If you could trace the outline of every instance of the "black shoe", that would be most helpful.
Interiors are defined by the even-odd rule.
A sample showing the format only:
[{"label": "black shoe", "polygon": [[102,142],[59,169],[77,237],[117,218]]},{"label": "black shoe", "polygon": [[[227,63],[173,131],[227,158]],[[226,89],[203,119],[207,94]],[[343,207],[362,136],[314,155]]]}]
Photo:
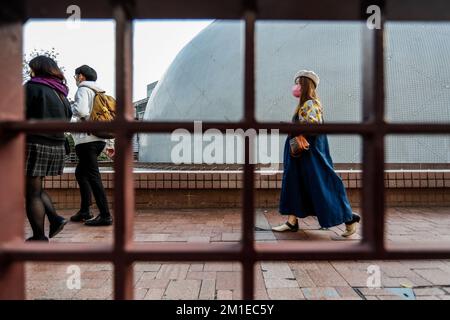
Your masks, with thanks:
[{"label": "black shoe", "polygon": [[58,216],[58,218],[54,221],[50,222],[49,237],[50,238],[52,238],[62,231],[64,227],[68,222],[66,219],[60,216]]},{"label": "black shoe", "polygon": [[49,239],[46,237],[45,236],[40,238],[35,238],[34,236],[32,237],[31,237],[25,240],[26,242],[39,241],[45,242],[49,242]]},{"label": "black shoe", "polygon": [[352,220],[348,222],[344,223],[347,225],[350,225],[354,223],[359,223],[361,219],[362,218],[358,215],[354,213],[352,215]]},{"label": "black shoe", "polygon": [[113,220],[111,216],[104,216],[98,215],[98,216],[85,222],[85,225],[88,226],[109,226],[113,224]]},{"label": "black shoe", "polygon": [[70,220],[74,222],[83,222],[89,220],[93,218],[93,214],[92,216],[89,212],[83,212],[79,211],[74,215],[70,217]]}]

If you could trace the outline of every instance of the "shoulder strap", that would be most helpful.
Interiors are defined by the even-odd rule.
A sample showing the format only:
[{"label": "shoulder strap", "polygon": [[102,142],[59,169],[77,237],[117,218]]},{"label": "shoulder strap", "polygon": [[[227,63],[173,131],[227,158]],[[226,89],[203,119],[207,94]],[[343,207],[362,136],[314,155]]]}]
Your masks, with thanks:
[{"label": "shoulder strap", "polygon": [[83,85],[78,87],[79,88],[83,88],[81,87],[87,88],[93,91],[94,91],[95,94],[105,93],[105,91],[100,91],[96,90],[91,87]]},{"label": "shoulder strap", "polygon": [[59,99],[61,103],[62,103],[64,107],[64,111],[66,116],[66,118],[70,118],[69,115],[68,108],[69,108],[61,97],[59,93],[54,89],[51,90],[56,94],[56,95]]}]

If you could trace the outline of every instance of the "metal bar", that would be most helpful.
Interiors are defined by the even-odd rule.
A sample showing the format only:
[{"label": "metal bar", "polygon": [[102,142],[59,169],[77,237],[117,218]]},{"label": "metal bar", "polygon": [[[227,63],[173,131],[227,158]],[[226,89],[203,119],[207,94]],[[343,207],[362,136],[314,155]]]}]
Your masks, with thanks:
[{"label": "metal bar", "polygon": [[435,123],[424,123],[420,124],[414,123],[406,123],[402,124],[396,123],[389,123],[383,125],[382,130],[386,134],[421,134],[450,133],[450,123],[441,123],[443,124]]},{"label": "metal bar", "polygon": [[[364,136],[363,145],[363,189],[362,198],[363,220],[363,242],[373,246],[376,251],[381,253],[384,249],[383,245],[384,233],[384,161],[384,136],[387,126],[384,121],[384,68],[383,25],[380,29],[371,30],[368,28],[364,28],[363,35],[363,68],[364,72],[363,77],[363,121],[373,123],[375,130],[369,135]],[[362,6],[364,9],[366,1],[362,1]]]},{"label": "metal bar", "polygon": [[417,259],[450,259],[450,250],[448,245],[438,244],[440,245],[431,244],[413,248],[409,245],[390,245],[388,251],[375,251],[373,247],[368,243],[337,243],[309,242],[291,241],[293,242],[284,242],[282,248],[279,244],[273,243],[256,243],[256,250],[257,260],[262,261],[305,260],[313,261],[316,260],[327,260],[331,261],[336,260],[358,260]]},{"label": "metal bar", "polygon": [[29,243],[24,244],[22,239],[16,241],[4,244],[0,248],[0,262],[3,261],[112,261],[114,255],[113,246],[109,244],[57,244]]},{"label": "metal bar", "polygon": [[[372,195],[374,194],[374,174],[372,171],[375,165],[374,137],[374,130],[371,134],[363,137],[363,158],[362,164],[363,182],[362,199],[363,227],[363,242],[374,245],[376,236],[374,227],[375,205],[375,199]],[[363,102],[362,109],[364,122],[374,122],[374,115],[376,107],[375,94],[375,72],[376,74],[374,61],[376,53],[374,48],[375,46],[375,36],[374,31],[364,27],[363,32],[363,50],[362,54],[363,82]]]},{"label": "metal bar", "polygon": [[[385,123],[378,125],[372,122],[350,123],[328,123],[321,125],[305,125],[303,127],[289,123],[272,123],[274,122],[261,123],[245,122],[244,121],[231,123],[217,122],[208,122],[202,123],[202,132],[211,129],[216,129],[224,132],[228,129],[253,129],[257,130],[262,129],[279,129],[281,133],[288,133],[288,132],[351,134],[368,134],[378,131],[388,134],[446,134],[450,133],[450,124],[442,123],[407,123],[403,124],[393,123]],[[194,132],[194,122],[157,122],[115,121],[108,123],[87,122],[81,123],[73,123],[46,121],[38,122],[0,121],[0,132],[15,134],[22,132],[26,133],[47,132],[61,132],[65,131],[78,132],[114,131],[120,128],[122,133],[128,132],[130,134],[140,132],[158,133],[161,132],[171,132],[177,129],[185,129],[190,132]]]},{"label": "metal bar", "polygon": [[[298,260],[305,261],[334,260],[338,261],[349,260],[383,260],[434,259],[450,259],[450,250],[446,244],[431,244],[411,247],[407,244],[390,244],[385,252],[375,252],[368,243],[326,243],[318,241],[307,242],[293,241],[284,243],[282,247],[276,243],[255,243],[255,261],[293,261]],[[244,253],[242,244],[136,244],[128,246],[123,258],[128,262],[141,261],[238,261]],[[58,244],[52,245],[19,243],[15,245],[5,245],[0,248],[0,264],[25,261],[113,261],[115,254],[112,245],[102,244]]]},{"label": "metal bar", "polygon": [[[243,225],[242,232],[242,240],[244,253],[241,259],[243,270],[242,274],[243,294],[243,299],[250,300],[254,298],[254,230],[255,221],[254,198],[254,148],[249,139],[245,139],[245,149],[244,180],[242,216],[242,221]],[[254,38],[255,32],[255,21],[256,17],[255,12],[250,11],[255,8],[249,8],[245,15],[245,87],[245,104],[244,108],[245,122],[254,123],[255,109],[255,70],[254,72],[255,63],[254,59],[255,55],[255,42]]]},{"label": "metal bar", "polygon": [[[174,0],[148,1],[144,0],[133,0],[136,9],[132,13],[132,18],[144,19],[240,19],[245,13],[245,0],[229,0],[225,1],[199,0],[184,1]],[[360,20],[362,14],[359,0],[346,0],[345,4],[334,0],[322,0],[313,2],[306,0],[255,0],[258,10],[258,19],[295,20]],[[384,0],[388,12],[386,20],[431,21],[450,21],[450,12],[447,0],[429,0],[425,2],[421,0],[400,1],[396,0]],[[26,4],[26,17],[31,18],[58,18],[65,19],[70,15],[67,11],[68,7],[74,3],[69,0],[52,1],[48,0],[23,0]],[[99,0],[95,1],[83,0],[77,0],[76,4],[81,8],[82,18],[113,18],[114,15],[109,0]]]},{"label": "metal bar", "polygon": [[[254,27],[256,9],[260,19],[363,20],[366,1],[350,0],[345,6],[333,0],[324,0],[314,3],[304,0],[286,0],[281,3],[274,0],[257,0],[250,2],[241,0],[219,1],[196,0],[188,2],[175,0],[153,1],[136,0],[132,2],[114,1],[121,4],[111,7],[111,1],[103,0],[95,2],[81,0],[77,2],[82,12],[82,18],[95,17],[101,18],[114,17],[116,21],[116,82],[119,118],[110,124],[30,123],[20,122],[23,112],[20,79],[21,24],[1,25],[0,35],[4,48],[0,54],[7,75],[1,85],[0,91],[6,93],[0,99],[0,174],[16,184],[15,188],[0,189],[0,202],[0,222],[6,218],[5,213],[23,211],[23,179],[16,178],[23,175],[23,137],[10,135],[22,133],[68,131],[78,132],[111,130],[117,133],[117,154],[115,168],[115,246],[105,245],[61,245],[23,244],[13,240],[23,233],[23,217],[0,224],[0,298],[24,298],[22,261],[78,260],[85,261],[113,261],[115,268],[115,299],[132,299],[132,261],[139,260],[241,261],[244,267],[243,278],[244,299],[253,299],[254,261],[273,260],[426,259],[449,259],[450,253],[448,247],[424,247],[390,246],[384,249],[384,135],[389,134],[450,134],[450,124],[388,124],[384,123],[383,30],[377,30],[365,37],[364,94],[364,109],[365,123],[341,123],[299,128],[291,124],[257,123],[254,118]],[[134,204],[131,147],[131,134],[135,132],[169,132],[183,127],[193,133],[195,124],[186,122],[174,123],[131,122],[131,92],[132,46],[131,17],[150,18],[212,18],[241,19],[244,13],[246,22],[245,121],[238,123],[205,123],[202,129],[280,129],[280,132],[305,133],[360,134],[364,136],[364,211],[364,242],[360,244],[296,243],[272,244],[254,244],[253,228],[254,218],[253,166],[246,161],[244,172],[243,238],[241,244],[205,245],[131,245]],[[449,3],[444,0],[412,0],[408,2],[384,0],[384,20],[450,20]],[[45,0],[25,1],[27,17],[53,17],[68,18],[67,8],[72,2],[63,0],[56,3]],[[246,142],[246,159],[250,153],[250,146]],[[307,6],[310,10],[295,10]],[[12,157],[21,161],[8,161]]]},{"label": "metal bar", "polygon": [[52,18],[67,19],[72,15],[77,8],[72,6],[74,5],[78,7],[81,15],[81,19],[90,19],[94,18],[99,19],[113,19],[113,12],[111,4],[111,0],[98,0],[94,1],[86,0],[76,0],[78,1],[64,0],[55,1],[49,0],[25,0],[26,6],[26,18],[41,19]]},{"label": "metal bar", "polygon": [[241,260],[245,252],[244,251],[242,243],[212,243],[208,244],[198,243],[168,244],[149,244],[135,243],[129,247],[127,252],[132,260],[139,261],[237,261]]},{"label": "metal bar", "polygon": [[259,243],[255,244],[257,260],[262,261],[301,260],[336,260],[365,259],[373,258],[377,255],[372,246],[368,243],[347,243],[343,242],[339,243],[327,243],[316,241],[306,242],[292,241],[290,242],[284,242],[282,247],[276,243]]},{"label": "metal bar", "polygon": [[258,19],[269,20],[275,19],[288,20],[359,20],[361,15],[359,9],[360,7],[359,0],[346,0],[345,5],[341,2],[332,0],[311,1],[305,0],[285,0],[281,1],[273,0],[257,0],[258,10]]},{"label": "metal bar", "polygon": [[[132,167],[133,167],[131,138],[127,131],[121,130],[121,126],[115,126],[116,138],[116,155],[114,163],[115,174],[114,179],[114,262],[114,298],[120,300],[129,299],[133,299],[133,272],[132,263],[125,259],[125,247],[132,241],[133,229],[134,207],[134,185]],[[132,119],[132,99],[131,95],[132,89],[132,25],[125,7],[121,5],[117,5],[114,9],[114,13],[116,22],[116,85],[117,107],[117,121],[126,124],[126,121]]]},{"label": "metal bar", "polygon": [[202,0],[180,1],[176,0],[154,1],[150,2],[145,0],[135,0],[136,4],[136,18],[141,19],[196,19],[241,19],[244,13],[243,0],[229,0],[225,1],[215,0]]},{"label": "metal bar", "polygon": [[373,192],[372,197],[375,201],[373,204],[374,220],[375,244],[375,249],[379,252],[385,251],[384,244],[385,214],[385,194],[384,177],[385,155],[385,131],[383,130],[385,113],[385,95],[384,88],[385,84],[384,77],[384,19],[382,16],[381,23],[381,29],[374,30],[374,45],[373,47],[375,54],[373,61],[374,72],[372,80],[374,80],[373,87],[375,95],[374,98],[374,122],[377,127],[382,127],[374,133],[372,144],[373,152],[373,167],[370,168],[373,180]]},{"label": "metal bar", "polygon": [[425,1],[421,0],[410,0],[406,1],[390,0],[385,0],[386,21],[400,20],[405,21],[450,21],[450,9],[448,0],[429,0]]},{"label": "metal bar", "polygon": [[[11,138],[0,135],[0,174],[2,181],[0,185],[0,244],[17,239],[23,241],[24,207],[24,135]],[[22,22],[15,21],[7,24],[3,22],[0,26],[0,42],[2,46],[0,57],[4,74],[0,83],[0,120],[21,120],[24,116],[24,107],[22,81],[21,77],[22,55]],[[22,264],[10,260],[0,264],[0,299],[24,299],[24,270]],[[10,213],[16,213],[13,217]]]}]

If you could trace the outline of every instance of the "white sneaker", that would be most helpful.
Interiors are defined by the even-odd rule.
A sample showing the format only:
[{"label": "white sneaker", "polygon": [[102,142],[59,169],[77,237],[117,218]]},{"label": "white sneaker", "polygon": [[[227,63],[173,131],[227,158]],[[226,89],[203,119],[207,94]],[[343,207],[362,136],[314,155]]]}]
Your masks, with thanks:
[{"label": "white sneaker", "polygon": [[272,228],[273,231],[280,232],[284,232],[288,231],[292,232],[296,232],[299,230],[298,221],[297,222],[295,225],[293,225],[287,221],[287,222],[284,223],[278,226]]}]

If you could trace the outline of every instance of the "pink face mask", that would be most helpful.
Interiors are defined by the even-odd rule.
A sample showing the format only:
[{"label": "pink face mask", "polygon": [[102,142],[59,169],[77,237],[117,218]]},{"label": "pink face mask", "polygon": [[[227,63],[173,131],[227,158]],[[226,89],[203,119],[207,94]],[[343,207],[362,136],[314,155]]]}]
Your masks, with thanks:
[{"label": "pink face mask", "polygon": [[294,97],[299,98],[301,93],[301,85],[299,84],[297,84],[292,87],[292,93]]}]

